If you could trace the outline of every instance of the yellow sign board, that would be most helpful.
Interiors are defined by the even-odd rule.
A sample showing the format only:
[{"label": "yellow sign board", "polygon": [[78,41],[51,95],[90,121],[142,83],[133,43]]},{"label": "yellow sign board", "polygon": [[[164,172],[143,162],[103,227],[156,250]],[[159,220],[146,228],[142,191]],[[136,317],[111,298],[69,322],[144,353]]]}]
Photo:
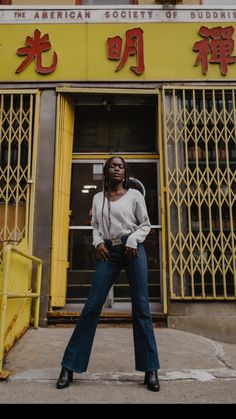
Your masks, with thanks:
[{"label": "yellow sign board", "polygon": [[[15,82],[36,81],[45,82],[60,81],[64,82],[73,81],[110,81],[114,82],[129,81],[218,81],[236,81],[236,49],[234,45],[236,34],[236,22],[177,22],[115,23],[105,24],[101,23],[79,24],[41,24],[36,22],[32,24],[0,24],[0,81],[5,82]],[[208,28],[210,36],[203,36],[198,32],[202,26]],[[210,29],[219,27],[223,29],[222,36],[218,37]],[[202,41],[198,48],[194,52],[193,47],[198,41]],[[112,40],[109,49],[107,44],[108,37]],[[142,48],[143,62],[142,66],[140,54]],[[141,71],[136,73],[135,68]],[[197,58],[199,63],[195,66]]]}]

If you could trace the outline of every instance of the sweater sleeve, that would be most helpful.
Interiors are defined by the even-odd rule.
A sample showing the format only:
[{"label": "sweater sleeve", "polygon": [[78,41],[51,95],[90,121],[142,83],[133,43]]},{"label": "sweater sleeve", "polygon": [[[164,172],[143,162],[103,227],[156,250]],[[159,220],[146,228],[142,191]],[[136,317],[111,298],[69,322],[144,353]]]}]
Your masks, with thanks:
[{"label": "sweater sleeve", "polygon": [[93,197],[92,208],[92,214],[91,225],[93,229],[93,246],[96,248],[99,244],[104,242],[99,232],[99,224],[97,216],[97,215],[96,196]]},{"label": "sweater sleeve", "polygon": [[136,230],[131,234],[129,236],[127,240],[126,245],[128,247],[134,248],[136,249],[138,244],[143,242],[149,233],[151,229],[151,226],[149,218],[147,211],[145,200],[142,194],[138,191],[137,197],[136,200],[136,208],[135,215],[139,224],[138,225]]}]

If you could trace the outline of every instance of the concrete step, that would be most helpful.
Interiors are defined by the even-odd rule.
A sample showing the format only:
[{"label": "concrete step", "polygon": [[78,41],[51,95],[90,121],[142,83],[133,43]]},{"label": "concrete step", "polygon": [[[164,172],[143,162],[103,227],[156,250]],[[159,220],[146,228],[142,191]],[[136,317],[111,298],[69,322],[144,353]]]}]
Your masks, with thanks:
[{"label": "concrete step", "polygon": [[[63,309],[61,310],[48,311],[48,325],[73,324],[77,322],[82,311],[68,311]],[[125,311],[104,310],[100,317],[99,324],[132,324],[132,317],[131,312]],[[167,315],[160,312],[152,312],[152,319],[156,326],[161,327],[167,327]]]}]

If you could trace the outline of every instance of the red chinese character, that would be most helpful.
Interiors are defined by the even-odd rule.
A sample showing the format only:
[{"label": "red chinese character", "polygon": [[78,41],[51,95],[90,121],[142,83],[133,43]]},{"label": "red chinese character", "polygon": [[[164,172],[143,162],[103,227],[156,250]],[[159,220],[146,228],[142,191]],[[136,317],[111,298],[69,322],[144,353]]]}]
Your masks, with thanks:
[{"label": "red chinese character", "polygon": [[21,64],[16,70],[15,73],[19,73],[23,71],[31,62],[31,61],[35,59],[37,73],[46,74],[52,73],[56,69],[57,61],[57,55],[54,51],[53,60],[53,64],[47,68],[42,65],[42,56],[41,58],[42,53],[51,49],[51,45],[48,34],[41,37],[41,33],[37,28],[34,32],[34,38],[27,36],[25,43],[26,47],[19,48],[16,53],[21,56],[28,55]]},{"label": "red chinese character", "polygon": [[119,60],[121,56],[122,44],[122,38],[118,36],[115,37],[107,39],[108,57],[109,59],[114,60]]},{"label": "red chinese character", "polygon": [[206,74],[208,70],[208,55],[211,54],[209,61],[211,63],[220,63],[221,74],[225,76],[228,70],[228,64],[233,64],[236,60],[236,56],[231,56],[234,50],[234,42],[232,38],[231,38],[235,29],[231,26],[225,28],[219,27],[212,28],[210,29],[206,27],[202,26],[198,32],[202,37],[207,38],[200,41],[194,43],[193,50],[199,52],[194,65],[199,65],[201,62],[202,70],[203,74]]},{"label": "red chinese character", "polygon": [[121,59],[122,43],[122,38],[118,36],[111,38],[107,38],[107,48],[108,58],[112,60],[121,60],[115,71],[118,71],[122,69],[126,63],[130,55],[131,56],[136,55],[137,62],[137,66],[130,66],[131,70],[135,72],[136,74],[141,75],[144,71],[144,67],[143,44],[143,30],[141,28],[137,28],[126,31],[125,45],[123,55]]}]

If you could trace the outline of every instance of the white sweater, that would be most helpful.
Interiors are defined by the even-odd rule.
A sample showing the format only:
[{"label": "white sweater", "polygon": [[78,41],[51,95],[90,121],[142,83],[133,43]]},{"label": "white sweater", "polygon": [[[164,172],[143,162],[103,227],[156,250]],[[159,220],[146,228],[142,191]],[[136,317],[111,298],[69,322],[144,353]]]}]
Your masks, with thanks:
[{"label": "white sweater", "polygon": [[106,239],[112,239],[119,238],[126,235],[129,235],[126,244],[127,247],[136,248],[138,243],[142,243],[145,239],[151,228],[151,226],[147,212],[146,204],[143,195],[136,189],[129,188],[125,194],[116,201],[110,201],[110,233],[109,230],[108,205],[108,199],[106,197],[103,212],[103,223],[102,219],[103,191],[94,195],[92,206],[92,217],[91,224],[93,228],[93,245],[96,247]]}]

